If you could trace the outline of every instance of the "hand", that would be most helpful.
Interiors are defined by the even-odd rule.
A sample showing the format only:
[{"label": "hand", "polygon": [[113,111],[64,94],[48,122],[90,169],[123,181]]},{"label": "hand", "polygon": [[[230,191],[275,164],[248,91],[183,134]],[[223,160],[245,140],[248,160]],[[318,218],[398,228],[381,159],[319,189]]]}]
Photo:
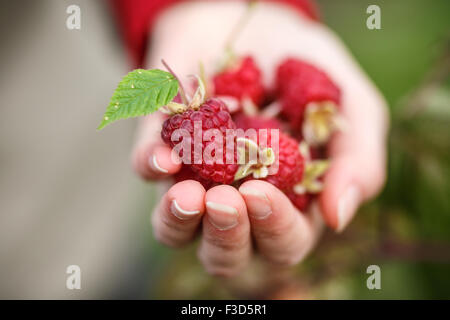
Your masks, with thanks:
[{"label": "hand", "polygon": [[[255,249],[272,263],[287,265],[297,264],[310,252],[320,235],[324,221],[333,229],[341,231],[348,225],[360,204],[378,193],[385,181],[385,140],[388,123],[384,100],[358,66],[338,39],[324,26],[302,17],[292,10],[279,4],[260,3],[235,43],[235,52],[255,56],[264,74],[267,85],[273,83],[275,66],[286,56],[296,56],[312,63],[325,70],[343,91],[343,116],[347,119],[348,129],[335,135],[330,143],[329,154],[333,162],[324,180],[325,187],[319,198],[319,205],[313,205],[310,213],[300,213],[282,192],[269,183],[256,180],[246,182],[238,189],[225,185],[215,187],[206,192],[199,183],[191,180],[178,183],[172,186],[163,197],[152,216],[152,221],[156,238],[163,243],[176,248],[192,241],[201,227],[201,244],[199,248],[199,257],[205,268],[211,274],[229,276],[237,274],[247,263]],[[245,4],[237,2],[191,2],[172,7],[161,16],[155,30],[150,58],[151,67],[162,67],[159,62],[162,57],[181,75],[198,73],[198,62],[202,61],[210,73],[223,50],[224,40],[245,9]],[[134,168],[145,179],[160,179],[169,177],[180,169],[180,165],[172,162],[169,147],[163,144],[159,136],[161,118],[158,114],[143,119],[133,157]]]}]

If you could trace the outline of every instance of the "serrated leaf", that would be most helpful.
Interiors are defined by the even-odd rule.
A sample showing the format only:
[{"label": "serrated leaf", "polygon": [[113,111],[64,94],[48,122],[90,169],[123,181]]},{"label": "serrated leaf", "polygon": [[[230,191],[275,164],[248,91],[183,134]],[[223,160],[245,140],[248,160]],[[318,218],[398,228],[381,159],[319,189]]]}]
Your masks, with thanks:
[{"label": "serrated leaf", "polygon": [[119,84],[112,97],[103,118],[101,123],[97,129],[99,130],[111,123],[118,120],[133,117],[147,115],[157,110],[161,107],[169,103],[174,98],[178,91],[179,84],[175,77],[170,73],[157,69],[150,70],[136,69],[125,76]]}]

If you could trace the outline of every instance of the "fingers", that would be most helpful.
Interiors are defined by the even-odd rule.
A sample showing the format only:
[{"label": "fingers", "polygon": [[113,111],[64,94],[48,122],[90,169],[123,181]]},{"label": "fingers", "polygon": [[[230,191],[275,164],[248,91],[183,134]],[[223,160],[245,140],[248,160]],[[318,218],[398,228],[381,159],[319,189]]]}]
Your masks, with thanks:
[{"label": "fingers", "polygon": [[283,265],[293,265],[301,261],[312,248],[320,235],[323,223],[320,218],[320,214],[316,212],[311,215],[305,215],[299,212],[282,192],[271,184],[263,181],[251,180],[243,184],[239,189],[245,201],[252,228],[252,234],[258,249],[269,261]]},{"label": "fingers", "polygon": [[205,198],[206,206],[206,212],[203,219],[203,233],[200,247],[198,253],[199,257],[205,268],[211,274],[221,276],[233,276],[240,272],[247,264],[249,260],[251,251],[250,230],[250,226],[247,214],[245,203],[238,191],[233,187],[226,185],[222,185],[213,188],[208,191]]},{"label": "fingers", "polygon": [[160,131],[162,120],[161,114],[155,114],[142,119],[138,133],[138,138],[133,151],[132,160],[135,171],[143,178],[147,180],[158,179],[164,178],[173,174],[180,170],[181,166],[181,162],[176,159],[172,153],[171,148],[164,144],[160,137]]},{"label": "fingers", "polygon": [[[324,189],[320,197],[321,210],[324,219],[329,226],[338,231],[342,231],[351,221],[361,203],[375,196],[384,185],[386,172],[386,138],[389,123],[386,102],[337,37],[325,27],[319,24],[307,24],[299,34],[301,45],[292,44],[292,52],[326,71],[342,90],[342,113],[347,125],[345,131],[334,135],[329,145],[329,155],[332,162],[331,167],[325,178]],[[273,57],[286,54],[278,51],[271,53]],[[279,47],[271,43],[273,48]]]},{"label": "fingers", "polygon": [[[188,243],[194,238],[198,230],[205,208],[204,204],[205,190],[201,184],[192,180],[186,180],[172,186],[164,196],[154,213],[152,217],[152,223],[154,232],[156,239],[162,243],[172,247],[179,247]],[[185,190],[189,190],[188,194]]]},{"label": "fingers", "polygon": [[150,180],[165,178],[179,171],[181,167],[181,163],[175,162],[172,159],[172,150],[170,147],[156,143],[143,146],[134,151],[133,162],[133,166],[135,170],[143,179]]}]

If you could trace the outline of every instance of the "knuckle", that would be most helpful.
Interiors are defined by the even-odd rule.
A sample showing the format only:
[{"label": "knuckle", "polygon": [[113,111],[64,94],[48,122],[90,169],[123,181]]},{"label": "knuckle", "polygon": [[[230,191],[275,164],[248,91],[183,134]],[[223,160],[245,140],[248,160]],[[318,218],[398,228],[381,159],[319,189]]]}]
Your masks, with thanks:
[{"label": "knuckle", "polygon": [[169,216],[170,213],[166,214],[162,214],[161,217],[161,227],[170,230],[174,233],[181,234],[186,232],[186,223],[188,222],[177,218],[174,216]]},{"label": "knuckle", "polygon": [[184,239],[181,239],[177,237],[170,233],[164,232],[159,231],[161,230],[155,230],[154,235],[156,240],[160,243],[169,247],[174,248],[179,248],[184,246],[188,241]]},{"label": "knuckle", "polygon": [[274,256],[266,257],[269,261],[280,266],[292,266],[296,265],[302,260],[303,256],[304,255],[295,254],[297,255],[291,254],[283,254]]},{"label": "knuckle", "polygon": [[248,238],[242,237],[241,237],[237,239],[225,239],[217,237],[210,235],[205,235],[205,240],[213,246],[217,248],[222,252],[234,252],[239,251],[248,246],[249,240]]},{"label": "knuckle", "polygon": [[165,235],[161,232],[159,232],[161,231],[157,229],[155,230],[154,231],[154,236],[157,242],[158,241],[160,243],[171,247],[175,245],[175,244],[173,241],[173,239],[170,239]]},{"label": "knuckle", "polygon": [[214,268],[210,271],[208,271],[208,273],[216,277],[226,278],[230,278],[238,274],[237,270],[236,270],[232,268]]},{"label": "knuckle", "polygon": [[266,239],[271,240],[276,240],[286,236],[292,225],[290,224],[281,224],[283,225],[277,224],[279,225],[272,225],[262,228],[258,230],[258,238]]},{"label": "knuckle", "polygon": [[218,252],[216,252],[206,245],[199,246],[197,253],[198,259],[199,259],[205,270],[209,274],[218,277],[228,278],[239,274],[246,265],[248,261],[248,257],[247,253],[239,254],[241,253],[233,254],[225,254]]},{"label": "knuckle", "polygon": [[207,264],[204,264],[205,271],[209,274],[216,277],[225,278],[230,278],[239,274],[242,268],[238,265],[232,266],[225,266],[213,264]]},{"label": "knuckle", "polygon": [[171,227],[164,223],[162,219],[160,222],[155,221],[155,219],[152,219],[153,229],[153,233],[156,240],[161,243],[167,246],[174,248],[179,248],[189,243],[193,236],[192,234],[186,232],[182,232]]}]

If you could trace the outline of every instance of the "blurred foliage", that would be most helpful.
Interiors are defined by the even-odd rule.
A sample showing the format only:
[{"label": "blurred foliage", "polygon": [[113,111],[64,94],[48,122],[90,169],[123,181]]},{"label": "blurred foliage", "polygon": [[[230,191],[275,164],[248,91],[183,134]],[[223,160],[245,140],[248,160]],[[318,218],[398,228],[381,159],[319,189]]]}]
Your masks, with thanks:
[{"label": "blurred foliage", "polygon": [[[384,94],[390,106],[394,108],[402,97],[420,84],[424,76],[442,51],[443,41],[450,34],[450,23],[448,16],[450,9],[450,2],[446,0],[394,0],[317,0],[323,19],[341,38],[346,44],[357,60]],[[369,15],[366,12],[367,7],[374,4],[381,8],[381,30],[369,30],[366,26],[366,20]]]},{"label": "blurred foliage", "polygon": [[[238,279],[222,281],[211,278],[204,273],[195,255],[195,246],[180,252],[169,251],[155,244],[152,261],[160,266],[154,278],[158,284],[149,294],[154,298],[203,298],[212,299],[235,298],[286,298],[303,299],[314,298],[337,299],[409,299],[450,298],[450,165],[450,21],[448,17],[450,2],[446,0],[438,1],[399,0],[393,1],[339,0],[320,0],[319,5],[324,21],[334,29],[348,46],[357,60],[384,94],[390,106],[391,114],[391,130],[389,138],[388,182],[380,197],[363,207],[350,227],[340,236],[328,230],[318,247],[304,263],[294,269],[274,270],[256,260],[249,272]],[[371,264],[380,265],[382,275],[382,290],[368,290],[366,286],[366,269]],[[381,30],[367,30],[366,25],[366,7],[377,3],[381,9]]]}]

